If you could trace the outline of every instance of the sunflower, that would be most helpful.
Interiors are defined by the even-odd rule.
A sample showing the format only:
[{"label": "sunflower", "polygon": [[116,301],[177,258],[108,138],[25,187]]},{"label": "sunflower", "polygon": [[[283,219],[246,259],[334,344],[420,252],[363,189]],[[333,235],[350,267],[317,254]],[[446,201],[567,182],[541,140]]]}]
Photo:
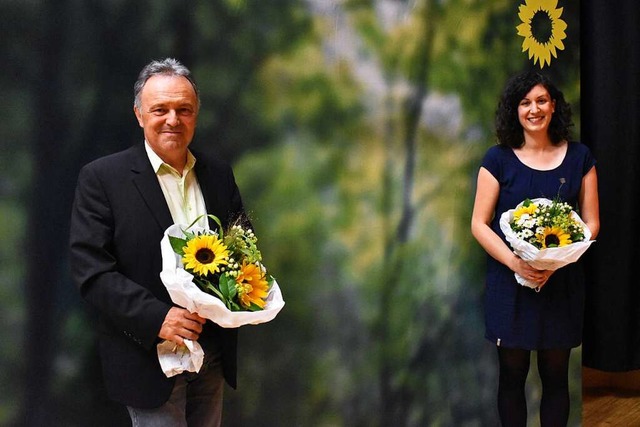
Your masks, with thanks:
[{"label": "sunflower", "polygon": [[559,247],[566,246],[572,243],[570,234],[566,232],[559,227],[546,227],[541,233],[537,235],[538,240],[541,245],[541,249],[555,247]]},{"label": "sunflower", "polygon": [[522,48],[523,53],[528,50],[529,59],[534,58],[534,64],[538,61],[540,68],[544,68],[545,63],[550,65],[552,55],[557,58],[556,49],[564,50],[564,45],[562,40],[566,38],[567,23],[560,18],[563,8],[556,8],[558,0],[525,0],[525,4],[519,6],[519,11],[518,15],[522,23],[515,28],[518,30],[518,35],[524,37]]},{"label": "sunflower", "polygon": [[202,234],[195,237],[189,240],[183,250],[184,254],[182,259],[185,269],[189,269],[197,274],[205,276],[211,273],[219,272],[221,266],[228,265],[229,259],[229,252],[227,248],[216,235]]},{"label": "sunflower", "polygon": [[264,272],[259,264],[243,262],[236,278],[236,286],[240,303],[245,308],[250,308],[253,303],[261,309],[265,307],[266,303],[265,299],[268,295],[269,285]]},{"label": "sunflower", "polygon": [[516,209],[515,210],[513,214],[513,219],[514,221],[518,221],[524,214],[526,214],[530,216],[534,214],[537,210],[539,208],[533,203],[526,204],[526,203]]}]

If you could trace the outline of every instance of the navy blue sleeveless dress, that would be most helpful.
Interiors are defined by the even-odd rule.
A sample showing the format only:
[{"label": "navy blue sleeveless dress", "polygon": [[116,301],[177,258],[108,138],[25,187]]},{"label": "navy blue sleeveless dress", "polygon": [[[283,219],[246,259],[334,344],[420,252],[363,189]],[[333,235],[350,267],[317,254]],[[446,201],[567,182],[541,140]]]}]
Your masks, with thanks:
[{"label": "navy blue sleeveless dress", "polygon": [[[557,270],[539,292],[518,284],[512,271],[488,255],[485,296],[485,337],[496,345],[527,350],[566,349],[581,345],[584,302],[584,276],[579,261]],[[481,164],[496,178],[501,186],[495,214],[490,227],[507,242],[499,226],[499,219],[502,213],[513,208],[526,198],[544,197],[550,199],[558,196],[576,209],[583,178],[596,163],[588,147],[578,142],[569,142],[564,160],[557,168],[544,171],[533,169],[521,162],[510,147],[494,146],[488,150]]]}]

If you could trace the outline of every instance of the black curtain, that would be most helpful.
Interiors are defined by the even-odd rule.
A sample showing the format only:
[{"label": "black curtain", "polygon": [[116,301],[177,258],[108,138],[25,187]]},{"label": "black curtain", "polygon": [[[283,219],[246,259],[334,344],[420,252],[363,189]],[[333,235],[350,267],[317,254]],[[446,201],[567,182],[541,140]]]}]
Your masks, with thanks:
[{"label": "black curtain", "polygon": [[583,365],[605,371],[624,371],[640,369],[640,133],[640,4],[635,0],[588,0],[581,3],[581,135],[583,141],[592,148],[598,161],[601,226],[600,234],[585,259],[587,274],[587,293],[583,347]]}]

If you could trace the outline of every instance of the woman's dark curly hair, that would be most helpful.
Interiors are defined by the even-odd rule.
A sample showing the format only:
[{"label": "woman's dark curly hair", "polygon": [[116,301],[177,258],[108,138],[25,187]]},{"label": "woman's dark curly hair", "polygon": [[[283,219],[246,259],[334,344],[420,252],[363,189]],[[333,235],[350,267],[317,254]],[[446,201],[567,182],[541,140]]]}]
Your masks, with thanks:
[{"label": "woman's dark curly hair", "polygon": [[524,144],[524,132],[518,116],[518,107],[520,102],[533,87],[540,84],[546,88],[550,95],[551,99],[555,101],[555,110],[548,129],[549,136],[553,144],[558,144],[565,140],[569,140],[571,135],[570,128],[573,124],[571,120],[571,107],[566,101],[562,92],[544,75],[533,70],[512,77],[508,82],[502,94],[497,108],[495,124],[498,144],[518,148]]}]

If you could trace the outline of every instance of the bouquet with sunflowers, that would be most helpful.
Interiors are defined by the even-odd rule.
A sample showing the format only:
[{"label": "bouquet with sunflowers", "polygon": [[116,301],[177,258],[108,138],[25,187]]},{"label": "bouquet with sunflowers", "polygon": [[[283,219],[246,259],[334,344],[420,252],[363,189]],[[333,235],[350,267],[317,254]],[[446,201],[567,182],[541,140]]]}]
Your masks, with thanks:
[{"label": "bouquet with sunflowers", "polygon": [[[275,279],[269,275],[262,263],[262,255],[257,246],[257,238],[251,229],[244,227],[239,220],[225,231],[218,218],[208,214],[219,225],[216,231],[194,225],[200,218],[188,226],[174,224],[167,229],[161,242],[161,249],[163,266],[160,277],[174,303],[216,323],[225,328],[236,328],[244,325],[265,323],[273,319],[284,306],[282,294]],[[185,370],[198,371],[202,363],[203,353],[198,343],[185,342],[186,348],[177,349],[168,343],[158,344],[158,355],[164,372],[170,377]],[[190,354],[191,358],[185,357],[185,353]]]},{"label": "bouquet with sunflowers", "polygon": [[[500,226],[507,240],[516,254],[535,268],[541,270],[555,270],[578,260],[592,243],[590,230],[570,205],[557,199],[551,200],[544,198],[526,199],[514,208],[503,213],[500,219]],[[516,273],[516,280],[522,285],[536,289],[537,285],[527,281]]]}]

